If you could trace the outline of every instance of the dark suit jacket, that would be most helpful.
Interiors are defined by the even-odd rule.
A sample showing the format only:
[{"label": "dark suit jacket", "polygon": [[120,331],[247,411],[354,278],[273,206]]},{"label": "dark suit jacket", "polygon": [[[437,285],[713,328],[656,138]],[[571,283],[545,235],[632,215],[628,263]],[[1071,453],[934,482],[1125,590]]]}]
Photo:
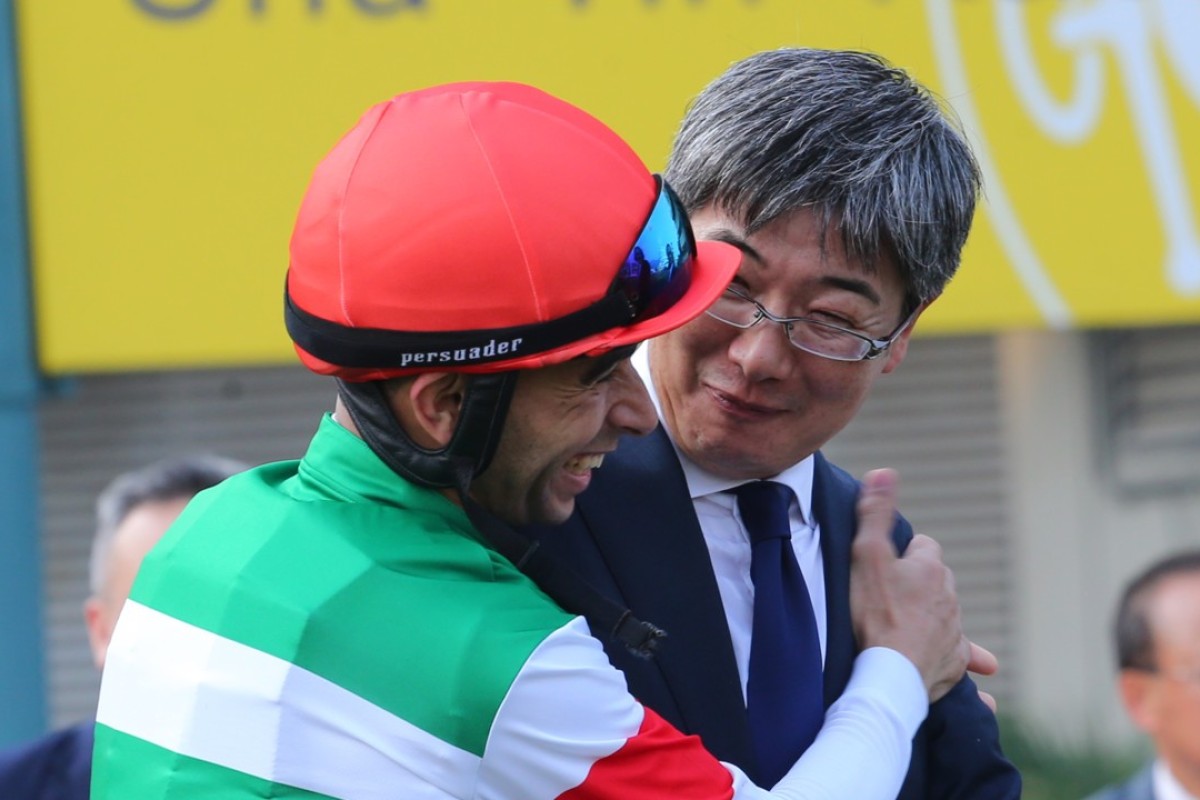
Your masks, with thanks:
[{"label": "dark suit jacket", "polygon": [[[587,583],[668,632],[652,661],[631,656],[620,644],[604,642],[611,661],[626,674],[632,694],[684,732],[700,735],[710,753],[741,768],[752,777],[757,773],[734,653],[711,563],[676,454],[661,426],[650,437],[626,438],[593,476],[592,486],[578,498],[576,514],[563,526],[527,528],[545,549],[570,565]],[[975,685],[967,677],[932,707],[914,742],[912,764],[900,797],[904,800],[994,800],[1020,797],[1020,776],[1000,751],[996,718],[978,697]],[[849,604],[850,543],[857,526],[855,507],[859,483],[818,454],[815,463],[813,512],[820,526],[827,598],[827,645],[824,691],[827,708],[844,690],[858,649],[853,635]],[[902,549],[912,537],[911,526],[900,518],[894,536]],[[603,642],[606,634],[593,630]]]},{"label": "dark suit jacket", "polygon": [[1105,788],[1088,797],[1087,800],[1155,800],[1153,789],[1152,770],[1151,766],[1147,765],[1125,783],[1115,786]]},{"label": "dark suit jacket", "polygon": [[89,793],[94,735],[94,723],[87,722],[52,733],[42,738],[16,748],[0,752],[0,797],[4,800],[88,800]]}]

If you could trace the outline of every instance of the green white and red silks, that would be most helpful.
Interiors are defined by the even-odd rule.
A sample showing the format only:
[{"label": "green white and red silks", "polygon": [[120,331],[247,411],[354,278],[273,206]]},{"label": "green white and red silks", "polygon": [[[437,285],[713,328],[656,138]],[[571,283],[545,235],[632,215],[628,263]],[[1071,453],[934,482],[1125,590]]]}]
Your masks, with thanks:
[{"label": "green white and red silks", "polygon": [[[478,538],[461,510],[441,495],[406,483],[375,458],[364,444],[327,417],[303,461],[265,465],[198,496],[144,564],[108,651],[98,714],[92,797],[96,800],[144,800],[183,797],[260,798],[508,798],[526,800],[770,797],[735,768],[723,764],[633,699],[582,620],[559,609],[522,574]],[[911,734],[920,720],[906,709],[887,711]],[[820,797],[796,779],[791,797]]]}]

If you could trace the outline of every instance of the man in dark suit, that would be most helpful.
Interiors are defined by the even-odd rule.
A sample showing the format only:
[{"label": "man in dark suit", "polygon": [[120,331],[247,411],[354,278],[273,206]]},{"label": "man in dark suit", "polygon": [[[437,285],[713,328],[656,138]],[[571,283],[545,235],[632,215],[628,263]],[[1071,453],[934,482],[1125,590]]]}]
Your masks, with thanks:
[{"label": "man in dark suit", "polygon": [[1133,722],[1151,738],[1157,758],[1125,783],[1099,791],[1087,800],[1195,800],[1200,797],[1200,610],[1200,549],[1176,553],[1147,567],[1127,585],[1118,604],[1114,634],[1119,672],[1118,685],[1121,700]]},{"label": "man in dark suit", "polygon": [[[806,584],[823,658],[821,696],[826,709],[844,690],[859,649],[851,615],[851,549],[859,483],[823,458],[818,450],[851,420],[877,378],[902,363],[914,323],[955,272],[973,216],[981,175],[965,140],[925,88],[875,56],[856,52],[788,49],[757,54],[734,65],[705,89],[689,109],[673,147],[665,175],[691,213],[697,238],[731,242],[745,253],[738,277],[706,315],[648,344],[641,367],[663,424],[649,437],[625,440],[594,477],[565,530],[535,531],[545,548],[567,562],[581,577],[668,633],[654,660],[638,659],[606,642],[611,659],[626,673],[633,694],[684,731],[699,734],[710,751],[763,781],[770,779],[759,749],[773,732],[751,734],[747,687],[757,622],[750,539],[733,489],[744,483],[768,480],[787,486],[792,547]],[[1000,751],[996,719],[967,677],[947,692],[927,686],[932,708],[916,740],[902,798],[989,800],[1020,797],[1020,777]],[[900,518],[894,536],[900,549],[913,537],[909,524]]]},{"label": "man in dark suit", "polygon": [[[161,461],[121,475],[114,479],[97,498],[97,526],[92,545],[89,575],[91,593],[84,605],[84,615],[95,666],[102,671],[109,642],[120,610],[129,592],[141,561],[194,495],[245,467],[235,461],[207,456],[193,456]],[[0,797],[4,800],[85,800],[89,798],[94,725],[90,720],[49,734],[40,739],[0,752]]]}]

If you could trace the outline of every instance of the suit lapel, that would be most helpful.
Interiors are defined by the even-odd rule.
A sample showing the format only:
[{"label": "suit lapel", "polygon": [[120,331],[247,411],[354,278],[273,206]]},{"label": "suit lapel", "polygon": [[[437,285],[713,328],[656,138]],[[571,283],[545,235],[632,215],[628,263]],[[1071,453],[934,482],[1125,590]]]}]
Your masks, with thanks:
[{"label": "suit lapel", "polygon": [[[679,713],[679,723],[687,733],[703,728],[715,732],[705,738],[705,745],[719,758],[744,765],[753,764],[740,682],[724,613],[708,553],[675,451],[661,426],[648,437],[625,439],[611,457],[613,469],[601,468],[595,475],[593,485],[579,499],[579,509],[594,537],[615,582],[632,613],[665,629],[668,634],[653,661]],[[704,654],[698,664],[695,654]]]},{"label": "suit lapel", "polygon": [[819,452],[814,455],[813,513],[819,526],[826,596],[826,655],[824,675],[824,701],[827,708],[841,695],[849,679],[857,647],[853,635],[849,595],[850,545],[856,528],[855,503],[858,491],[857,484],[846,475],[837,473]]}]

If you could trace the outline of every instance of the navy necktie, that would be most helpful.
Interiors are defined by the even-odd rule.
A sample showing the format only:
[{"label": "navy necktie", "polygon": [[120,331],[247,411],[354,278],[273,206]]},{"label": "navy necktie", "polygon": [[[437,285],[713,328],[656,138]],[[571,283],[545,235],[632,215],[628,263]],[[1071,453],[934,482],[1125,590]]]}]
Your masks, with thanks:
[{"label": "navy necktie", "polygon": [[790,488],[777,482],[757,481],[736,488],[738,506],[752,543],[751,575],[755,591],[751,647],[747,685],[747,708],[750,728],[759,767],[757,783],[771,788],[789,769],[811,743],[823,724],[822,661],[816,622],[806,585],[792,547],[788,510],[793,493]]}]

